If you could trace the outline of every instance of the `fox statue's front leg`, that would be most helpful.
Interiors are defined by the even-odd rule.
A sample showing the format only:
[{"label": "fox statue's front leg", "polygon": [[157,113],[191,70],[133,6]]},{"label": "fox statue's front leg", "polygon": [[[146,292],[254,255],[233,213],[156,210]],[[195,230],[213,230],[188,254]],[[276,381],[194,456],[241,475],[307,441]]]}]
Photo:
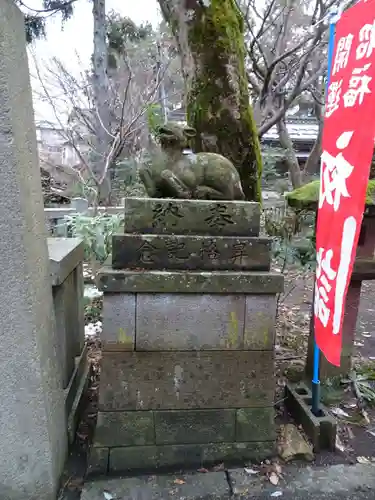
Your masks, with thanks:
[{"label": "fox statue's front leg", "polygon": [[182,199],[188,199],[192,197],[192,194],[188,187],[170,170],[165,169],[161,174],[162,181],[171,197],[174,197]]}]

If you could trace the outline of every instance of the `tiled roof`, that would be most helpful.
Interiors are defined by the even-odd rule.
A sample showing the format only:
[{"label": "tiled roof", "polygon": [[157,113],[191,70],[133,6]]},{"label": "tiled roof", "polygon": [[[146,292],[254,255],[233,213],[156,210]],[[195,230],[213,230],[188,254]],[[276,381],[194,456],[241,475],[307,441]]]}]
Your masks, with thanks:
[{"label": "tiled roof", "polygon": [[[286,125],[291,139],[294,141],[302,140],[303,141],[314,141],[318,133],[318,124],[316,120],[308,119],[297,119],[296,118],[287,120]],[[276,126],[273,126],[268,132],[264,134],[263,139],[268,140],[278,140],[278,135]]]}]

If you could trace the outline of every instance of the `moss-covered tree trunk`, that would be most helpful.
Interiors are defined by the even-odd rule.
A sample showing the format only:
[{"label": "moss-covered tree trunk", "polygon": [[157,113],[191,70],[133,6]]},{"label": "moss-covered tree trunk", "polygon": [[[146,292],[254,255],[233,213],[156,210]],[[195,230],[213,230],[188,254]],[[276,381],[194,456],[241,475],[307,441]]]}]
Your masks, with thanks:
[{"label": "moss-covered tree trunk", "polygon": [[234,0],[159,0],[160,7],[176,38],[182,60],[182,70],[186,86],[187,112],[189,124],[195,127],[198,133],[194,148],[196,152],[204,151],[220,153],[230,159],[239,171],[246,199],[260,201],[261,154],[257,131],[249,99],[248,86],[245,65],[244,27],[243,20]]}]

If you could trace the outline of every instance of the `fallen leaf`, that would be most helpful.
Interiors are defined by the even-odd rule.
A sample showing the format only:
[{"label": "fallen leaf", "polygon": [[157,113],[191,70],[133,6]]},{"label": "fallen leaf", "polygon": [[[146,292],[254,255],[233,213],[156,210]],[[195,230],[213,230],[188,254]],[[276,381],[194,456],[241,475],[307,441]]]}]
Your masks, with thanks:
[{"label": "fallen leaf", "polygon": [[341,441],[338,435],[336,435],[335,448],[342,452],[346,451],[345,450],[345,447]]},{"label": "fallen leaf", "polygon": [[260,471],[249,468],[244,468],[244,470],[247,474],[252,475],[260,473],[258,472]]},{"label": "fallen leaf", "polygon": [[282,491],[277,491],[273,493],[269,496],[274,497],[279,497],[283,495]]},{"label": "fallen leaf", "polygon": [[106,491],[103,492],[103,493],[105,500],[113,500],[114,498],[112,494]]},{"label": "fallen leaf", "polygon": [[363,409],[362,412],[361,412],[364,419],[367,424],[370,424],[371,422],[369,417],[367,411]]},{"label": "fallen leaf", "polygon": [[366,464],[370,463],[370,460],[366,457],[362,456],[358,456],[357,458],[357,462],[361,464]]},{"label": "fallen leaf", "polygon": [[351,438],[351,440],[355,438],[353,437],[355,437],[353,432],[351,428],[349,426],[347,429],[347,433],[350,440]]},{"label": "fallen leaf", "polygon": [[341,417],[349,417],[349,414],[340,408],[338,407],[334,408],[331,408],[331,412],[335,415]]},{"label": "fallen leaf", "polygon": [[279,476],[274,472],[272,472],[269,476],[269,480],[271,483],[272,484],[276,486],[278,484],[279,480]]},{"label": "fallen leaf", "polygon": [[186,484],[185,483],[185,481],[181,479],[178,478],[174,480],[174,483],[178,485]]},{"label": "fallen leaf", "polygon": [[204,468],[201,468],[197,470],[198,472],[203,473],[207,473],[209,472],[208,469]]},{"label": "fallen leaf", "polygon": [[280,465],[281,464],[276,463],[275,465],[274,463],[275,472],[279,475],[283,474],[282,473],[282,469]]},{"label": "fallen leaf", "polygon": [[225,469],[224,464],[225,463],[221,463],[213,467],[213,471],[217,472],[222,471]]},{"label": "fallen leaf", "polygon": [[364,345],[364,343],[360,341],[354,341],[354,346],[359,347],[363,347]]}]

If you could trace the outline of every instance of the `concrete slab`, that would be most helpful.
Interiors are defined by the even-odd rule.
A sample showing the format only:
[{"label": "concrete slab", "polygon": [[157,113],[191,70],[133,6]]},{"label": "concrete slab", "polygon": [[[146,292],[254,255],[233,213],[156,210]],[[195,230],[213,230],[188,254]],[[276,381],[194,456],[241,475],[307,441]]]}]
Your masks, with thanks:
[{"label": "concrete slab", "polygon": [[215,472],[207,474],[196,474],[157,476],[148,476],[136,478],[126,478],[112,479],[108,481],[101,481],[91,482],[86,485],[81,496],[81,500],[103,500],[106,498],[111,499],[132,500],[179,500],[225,500],[230,498],[230,491],[225,472]]},{"label": "concrete slab", "polygon": [[[283,468],[283,477],[278,485],[274,486],[261,475],[249,475],[242,469],[236,469],[220,472],[197,473],[176,475],[164,475],[121,478],[114,478],[86,483],[80,500],[181,500],[226,500],[230,498],[234,500],[260,500],[278,498],[285,500],[373,500],[375,496],[375,464],[338,465],[326,467],[303,467],[292,465]],[[63,499],[70,500],[69,496]]]},{"label": "concrete slab", "polygon": [[249,475],[243,469],[229,470],[229,479],[232,489],[234,499],[256,499],[271,498],[276,491],[281,493],[277,496],[282,500],[306,500],[331,499],[338,500],[351,498],[355,499],[360,498],[359,493],[372,492],[369,496],[361,497],[371,499],[375,498],[375,464],[365,465],[358,464],[354,465],[336,465],[328,467],[299,467],[293,466],[283,469],[283,478],[277,486],[273,486],[269,481],[265,482],[260,475]]}]

